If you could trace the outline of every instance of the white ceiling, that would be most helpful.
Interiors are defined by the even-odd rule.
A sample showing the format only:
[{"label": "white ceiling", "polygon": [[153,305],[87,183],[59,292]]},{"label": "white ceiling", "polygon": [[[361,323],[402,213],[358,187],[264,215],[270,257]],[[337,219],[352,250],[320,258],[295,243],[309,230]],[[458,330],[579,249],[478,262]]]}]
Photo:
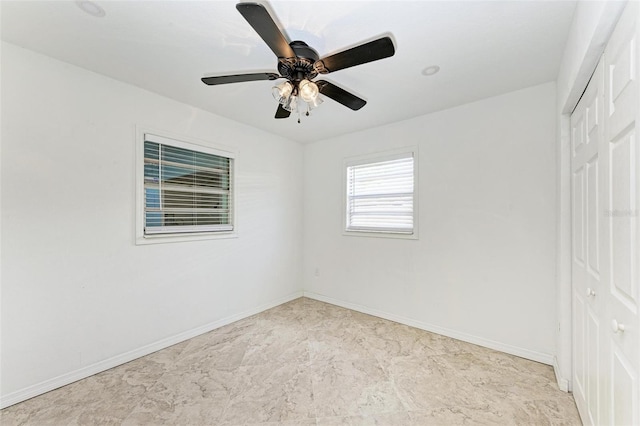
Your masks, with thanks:
[{"label": "white ceiling", "polygon": [[[318,1],[271,1],[267,6],[289,40],[303,40],[316,49],[322,57],[383,35],[392,35],[396,48],[396,56],[322,76],[328,80],[367,100],[367,106],[356,112],[328,99],[299,125],[294,117],[282,120],[273,119],[277,104],[271,94],[272,81],[261,81],[208,87],[199,80],[202,76],[276,70],[276,57],[236,10],[234,1],[103,1],[95,1],[105,9],[106,17],[98,18],[85,13],[72,1],[1,1],[2,39],[24,47],[296,141],[310,142],[409,118],[545,82],[555,80],[575,6],[574,1]],[[423,76],[420,71],[431,65],[440,65],[440,73],[430,77]]]}]

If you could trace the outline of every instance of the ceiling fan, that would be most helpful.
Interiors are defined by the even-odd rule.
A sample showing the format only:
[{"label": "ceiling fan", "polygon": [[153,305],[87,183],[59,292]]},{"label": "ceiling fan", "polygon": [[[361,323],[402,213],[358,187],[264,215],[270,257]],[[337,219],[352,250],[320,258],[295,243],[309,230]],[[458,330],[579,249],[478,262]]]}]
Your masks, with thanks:
[{"label": "ceiling fan", "polygon": [[365,100],[325,80],[311,81],[320,74],[325,74],[362,64],[393,56],[396,50],[390,37],[383,37],[320,59],[317,51],[302,41],[293,41],[289,43],[274,21],[265,7],[261,4],[245,2],[236,4],[236,8],[265,42],[278,58],[277,69],[279,73],[251,73],[221,76],[203,77],[202,82],[208,85],[215,85],[250,81],[287,79],[273,88],[273,95],[279,103],[275,116],[276,119],[289,117],[291,113],[296,111],[300,114],[305,107],[307,116],[310,110],[323,102],[319,94],[326,96],[353,110],[358,110],[366,104]]}]

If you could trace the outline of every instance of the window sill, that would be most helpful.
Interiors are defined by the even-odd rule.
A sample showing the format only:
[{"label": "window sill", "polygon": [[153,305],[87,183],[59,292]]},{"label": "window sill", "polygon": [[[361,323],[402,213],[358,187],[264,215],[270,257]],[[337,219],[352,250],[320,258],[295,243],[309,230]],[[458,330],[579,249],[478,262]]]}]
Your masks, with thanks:
[{"label": "window sill", "polygon": [[415,229],[413,233],[401,233],[389,232],[361,231],[357,231],[343,230],[342,235],[346,236],[359,237],[385,238],[401,239],[418,240],[418,236]]},{"label": "window sill", "polygon": [[161,234],[149,236],[136,236],[136,245],[158,244],[183,242],[209,240],[224,239],[238,238],[237,232],[233,231],[227,232],[198,233],[193,235],[185,234]]}]

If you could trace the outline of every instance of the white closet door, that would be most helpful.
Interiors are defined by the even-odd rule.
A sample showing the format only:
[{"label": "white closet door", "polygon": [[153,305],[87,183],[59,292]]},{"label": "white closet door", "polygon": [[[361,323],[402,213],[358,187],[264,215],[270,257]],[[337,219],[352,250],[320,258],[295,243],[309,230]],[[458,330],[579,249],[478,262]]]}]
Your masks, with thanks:
[{"label": "white closet door", "polygon": [[640,195],[638,133],[640,90],[638,83],[639,52],[638,25],[640,19],[638,2],[629,2],[605,50],[606,90],[605,95],[606,147],[603,151],[603,180],[607,195],[604,208],[607,230],[607,240],[603,260],[608,264],[607,288],[606,325],[606,369],[607,377],[606,424],[619,425],[640,425],[639,371],[640,367],[639,271],[639,261],[638,199]]},{"label": "white closet door", "polygon": [[584,424],[627,426],[640,425],[640,317],[639,313],[640,283],[640,230],[638,225],[640,190],[640,151],[637,140],[640,96],[638,77],[640,50],[638,34],[640,7],[638,2],[629,2],[609,41],[604,54],[585,92],[571,118],[572,134],[572,226],[573,334],[573,393]]},{"label": "white closet door", "polygon": [[571,118],[572,134],[572,163],[573,261],[572,276],[573,280],[574,384],[574,397],[586,424],[600,424],[601,416],[599,400],[602,394],[602,373],[600,375],[602,330],[602,317],[605,306],[601,295],[604,291],[601,276],[601,247],[603,214],[600,209],[604,201],[600,187],[601,160],[599,154],[604,144],[603,108],[604,100],[604,64],[601,60],[588,86]]}]

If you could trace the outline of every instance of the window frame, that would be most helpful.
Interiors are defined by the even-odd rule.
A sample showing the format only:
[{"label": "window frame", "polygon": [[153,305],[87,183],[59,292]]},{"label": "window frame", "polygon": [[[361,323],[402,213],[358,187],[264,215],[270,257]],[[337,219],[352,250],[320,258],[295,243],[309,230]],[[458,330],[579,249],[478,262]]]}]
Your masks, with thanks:
[{"label": "window frame", "polygon": [[[343,201],[342,206],[342,235],[347,236],[387,238],[418,240],[419,236],[418,220],[419,216],[418,211],[419,202],[418,173],[419,153],[418,146],[408,146],[390,150],[370,153],[362,155],[344,158],[343,163],[343,175],[341,192]],[[356,230],[347,228],[348,206],[348,167],[353,166],[388,161],[392,160],[407,154],[413,156],[413,229],[411,233],[398,231],[388,231]]]},{"label": "window frame", "polygon": [[[135,163],[136,187],[135,238],[135,245],[207,240],[216,239],[237,238],[237,230],[235,200],[237,199],[235,179],[236,171],[236,152],[229,147],[182,135],[172,134],[168,132],[136,126]],[[218,231],[204,231],[184,233],[162,233],[145,235],[144,229],[145,207],[144,168],[144,149],[145,141],[157,143],[223,157],[230,159],[230,171],[229,175],[230,191],[230,219],[232,230]],[[151,140],[147,139],[147,135],[151,136]]]}]

